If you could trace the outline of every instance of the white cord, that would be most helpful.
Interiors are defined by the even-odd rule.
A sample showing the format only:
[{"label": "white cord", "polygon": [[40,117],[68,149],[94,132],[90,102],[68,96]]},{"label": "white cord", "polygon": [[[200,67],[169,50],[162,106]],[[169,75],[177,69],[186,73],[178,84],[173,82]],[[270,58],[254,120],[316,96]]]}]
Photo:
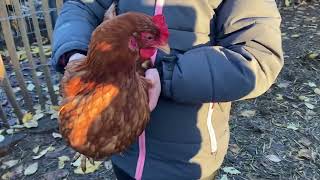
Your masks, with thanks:
[{"label": "white cord", "polygon": [[213,107],[214,103],[210,103],[209,106],[208,114],[207,119],[207,126],[209,133],[210,139],[211,149],[211,153],[213,153],[217,151],[217,143],[214,129],[212,125],[212,121]]}]

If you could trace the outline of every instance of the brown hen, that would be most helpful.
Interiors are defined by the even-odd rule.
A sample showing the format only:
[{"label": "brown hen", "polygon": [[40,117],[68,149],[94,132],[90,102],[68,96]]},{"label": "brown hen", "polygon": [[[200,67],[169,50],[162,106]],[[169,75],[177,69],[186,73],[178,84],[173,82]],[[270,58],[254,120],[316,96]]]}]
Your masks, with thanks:
[{"label": "brown hen", "polygon": [[63,98],[59,114],[59,126],[61,134],[70,146],[78,152],[88,157],[98,160],[123,151],[141,134],[149,120],[150,112],[148,104],[148,100],[147,91],[150,86],[149,82],[137,72],[136,62],[140,59],[147,59],[151,57],[157,47],[162,46],[167,44],[168,34],[167,26],[164,21],[164,17],[160,15],[152,17],[141,13],[129,12],[110,19],[105,20],[102,24],[98,26],[92,35],[87,58],[69,62],[66,68],[65,74],[61,82],[61,91]]}]

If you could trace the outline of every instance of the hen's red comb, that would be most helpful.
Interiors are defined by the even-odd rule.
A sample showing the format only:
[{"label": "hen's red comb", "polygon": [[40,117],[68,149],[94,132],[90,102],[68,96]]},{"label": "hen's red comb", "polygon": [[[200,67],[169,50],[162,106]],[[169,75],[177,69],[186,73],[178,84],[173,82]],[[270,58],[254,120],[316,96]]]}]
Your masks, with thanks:
[{"label": "hen's red comb", "polygon": [[162,15],[156,15],[152,17],[152,20],[157,27],[159,28],[160,32],[160,41],[163,45],[163,43],[167,43],[169,35],[168,27],[165,21],[165,17]]}]

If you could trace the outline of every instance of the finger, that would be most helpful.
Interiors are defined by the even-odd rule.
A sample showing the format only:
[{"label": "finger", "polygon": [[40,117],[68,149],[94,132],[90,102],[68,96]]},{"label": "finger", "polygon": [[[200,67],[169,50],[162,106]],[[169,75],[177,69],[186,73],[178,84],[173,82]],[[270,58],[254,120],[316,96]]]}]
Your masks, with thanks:
[{"label": "finger", "polygon": [[153,111],[155,109],[158,99],[154,94],[156,94],[152,91],[154,91],[154,89],[150,89],[149,92],[149,107],[150,111]]},{"label": "finger", "polygon": [[150,88],[148,92],[149,98],[149,105],[150,111],[153,111],[155,108],[157,104],[160,94],[161,90],[161,86],[158,85],[160,84],[155,84],[154,87]]},{"label": "finger", "polygon": [[86,57],[85,55],[78,53],[73,54],[69,59],[69,62],[76,60],[82,59]]}]

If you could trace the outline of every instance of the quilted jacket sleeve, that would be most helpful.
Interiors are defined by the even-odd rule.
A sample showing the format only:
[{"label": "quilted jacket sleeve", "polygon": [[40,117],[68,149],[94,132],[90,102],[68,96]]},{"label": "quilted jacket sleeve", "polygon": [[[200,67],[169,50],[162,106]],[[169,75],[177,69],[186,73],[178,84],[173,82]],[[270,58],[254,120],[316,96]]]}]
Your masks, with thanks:
[{"label": "quilted jacket sleeve", "polygon": [[274,82],[283,66],[283,56],[280,26],[281,18],[274,0],[225,0],[216,12],[215,22],[212,25],[215,42],[212,46],[199,47],[186,52],[175,61],[170,63],[162,62],[162,92],[164,96],[172,99],[178,102],[193,103],[216,102],[221,102],[234,101],[242,99],[254,98],[266,92]]},{"label": "quilted jacket sleeve", "polygon": [[91,35],[94,29],[102,22],[105,10],[112,4],[112,0],[97,0],[90,2],[79,0],[69,0],[63,4],[61,13],[56,22],[53,35],[53,46],[52,63],[56,70],[62,72],[64,67],[58,62],[59,58],[66,53],[75,50],[79,50],[83,52],[87,51],[88,46]]}]

